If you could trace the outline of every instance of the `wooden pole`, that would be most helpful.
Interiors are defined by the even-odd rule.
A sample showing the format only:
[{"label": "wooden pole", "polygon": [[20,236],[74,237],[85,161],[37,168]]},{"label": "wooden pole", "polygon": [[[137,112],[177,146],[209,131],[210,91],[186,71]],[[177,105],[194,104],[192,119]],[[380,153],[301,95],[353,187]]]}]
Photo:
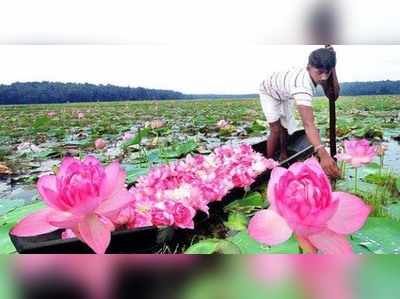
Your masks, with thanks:
[{"label": "wooden pole", "polygon": [[[329,129],[330,149],[330,153],[333,158],[335,158],[337,152],[336,137],[336,109],[335,102],[339,96],[340,88],[337,77],[335,68],[333,68],[331,75],[323,86],[322,86],[325,94],[329,100]],[[327,45],[324,47],[328,47],[331,45]]]},{"label": "wooden pole", "polygon": [[336,160],[335,155],[336,157],[337,152],[336,137],[336,110],[335,101],[333,100],[329,100],[329,105],[330,117],[329,126],[330,146],[330,155]]}]

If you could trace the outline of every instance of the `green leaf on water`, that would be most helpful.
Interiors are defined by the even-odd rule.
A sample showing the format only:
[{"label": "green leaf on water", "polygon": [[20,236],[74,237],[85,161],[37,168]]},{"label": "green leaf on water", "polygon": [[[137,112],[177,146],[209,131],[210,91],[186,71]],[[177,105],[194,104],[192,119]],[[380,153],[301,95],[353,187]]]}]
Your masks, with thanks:
[{"label": "green leaf on water", "polygon": [[166,158],[179,158],[184,156],[194,151],[195,151],[198,146],[198,144],[195,140],[191,139],[181,144],[162,149],[161,153],[161,157]]},{"label": "green leaf on water", "polygon": [[246,215],[242,213],[238,212],[234,212],[230,214],[229,214],[227,222],[224,222],[224,225],[231,230],[238,231],[246,230],[247,229],[248,219]]},{"label": "green leaf on water", "polygon": [[299,247],[297,242],[294,237],[290,238],[287,242],[276,246],[269,246],[263,245],[258,242],[250,237],[246,229],[242,231],[227,239],[235,244],[239,247],[242,254],[260,254],[265,253],[288,254],[299,254]]},{"label": "green leaf on water", "polygon": [[2,225],[6,223],[16,223],[27,215],[42,208],[46,207],[45,203],[42,200],[20,207],[17,208],[4,215],[0,216],[0,225]]},{"label": "green leaf on water", "polygon": [[149,128],[145,128],[140,130],[139,130],[135,136],[135,137],[129,140],[125,141],[122,145],[123,148],[125,149],[130,146],[132,145],[136,145],[140,144],[140,143],[144,137],[145,137],[150,133],[151,129]]},{"label": "green leaf on water", "polygon": [[[349,179],[345,180],[341,180],[337,182],[336,187],[336,191],[340,191],[353,193],[355,188],[355,180],[353,179]],[[377,186],[374,184],[366,183],[368,182],[359,181],[358,184],[358,193],[364,193],[362,194],[372,193],[376,191]]]},{"label": "green leaf on water", "polygon": [[9,234],[10,229],[15,225],[13,224],[8,224],[8,223],[0,226],[0,254],[11,254],[16,252],[16,250],[13,244],[10,239]]},{"label": "green leaf on water", "polygon": [[240,254],[240,250],[237,245],[227,240],[219,239],[206,239],[208,240],[203,240],[189,247],[185,252],[187,254],[213,254],[217,253],[224,254]]},{"label": "green leaf on water", "polygon": [[372,162],[367,165],[359,170],[361,174],[366,175],[364,176],[371,174],[375,174],[379,173],[379,169],[381,168],[380,164],[375,162]]},{"label": "green leaf on water", "polygon": [[0,254],[7,254],[14,253],[15,249],[9,237],[9,232],[12,227],[26,216],[31,213],[36,211],[46,206],[42,201],[40,201],[21,207],[19,207],[8,213],[0,217]]},{"label": "green leaf on water", "polygon": [[392,219],[379,217],[369,217],[367,221],[363,227],[359,231],[352,235],[352,240],[356,243],[367,248],[374,253],[379,254],[400,254],[400,223]]},{"label": "green leaf on water", "polygon": [[49,149],[41,151],[37,152],[34,152],[27,155],[28,157],[36,159],[44,159],[49,157],[52,156],[58,155],[60,153],[56,150],[52,149]]},{"label": "green leaf on water", "polygon": [[359,138],[369,138],[371,139],[376,137],[382,139],[383,137],[383,130],[381,129],[368,127],[364,127],[354,131],[353,135]]},{"label": "green leaf on water", "polygon": [[259,120],[255,120],[250,127],[246,129],[249,133],[258,133],[263,132],[265,131],[267,127],[267,123],[265,121]]},{"label": "green leaf on water", "polygon": [[219,129],[219,133],[218,131],[219,136],[228,136],[235,132],[237,130],[235,126],[229,124]]},{"label": "green leaf on water", "polygon": [[32,129],[36,131],[37,130],[38,130],[46,125],[50,122],[50,118],[46,116],[42,116],[37,119],[36,120],[32,125]]},{"label": "green leaf on water", "polygon": [[25,201],[26,200],[20,199],[3,199],[1,200],[0,201],[0,216],[3,215],[16,208],[24,205]]},{"label": "green leaf on water", "polygon": [[249,212],[255,210],[253,209],[261,208],[265,207],[267,202],[261,195],[261,194],[257,192],[253,192],[249,194],[248,193],[245,198],[236,200],[224,207],[224,211],[226,212],[233,211],[238,211]]},{"label": "green leaf on water", "polygon": [[147,166],[143,166],[132,164],[134,165],[128,164],[130,165],[123,165],[123,167],[125,170],[127,176],[126,177],[126,181],[129,185],[130,184],[136,181],[138,177],[145,175],[149,172],[149,167]]},{"label": "green leaf on water", "polygon": [[364,246],[361,245],[357,242],[351,239],[349,239],[350,243],[351,244],[353,253],[358,254],[372,254],[374,253]]}]

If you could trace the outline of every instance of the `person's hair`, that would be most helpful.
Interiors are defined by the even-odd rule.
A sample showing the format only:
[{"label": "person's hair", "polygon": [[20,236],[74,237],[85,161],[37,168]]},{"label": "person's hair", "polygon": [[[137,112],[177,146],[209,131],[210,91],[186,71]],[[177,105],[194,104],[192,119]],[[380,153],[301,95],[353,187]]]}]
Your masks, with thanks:
[{"label": "person's hair", "polygon": [[319,69],[323,69],[327,71],[329,71],[336,66],[336,55],[334,51],[326,48],[319,48],[321,49],[314,50],[309,56],[309,61],[308,63],[312,66]]}]

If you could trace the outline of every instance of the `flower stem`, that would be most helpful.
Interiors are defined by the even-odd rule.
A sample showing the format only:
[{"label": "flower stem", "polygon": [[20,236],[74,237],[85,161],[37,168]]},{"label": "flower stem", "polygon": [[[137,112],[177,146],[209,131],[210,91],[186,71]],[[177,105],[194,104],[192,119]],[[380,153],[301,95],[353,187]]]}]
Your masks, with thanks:
[{"label": "flower stem", "polygon": [[355,193],[359,192],[358,191],[358,168],[355,168]]},{"label": "flower stem", "polygon": [[306,238],[296,235],[296,238],[298,242],[301,255],[302,254],[314,254],[318,252],[317,248],[312,245],[310,241]]},{"label": "flower stem", "polygon": [[341,173],[342,180],[343,179],[345,180],[346,179],[346,175],[345,173],[346,169],[345,166],[345,162],[343,161],[339,162],[341,163],[340,165]]}]

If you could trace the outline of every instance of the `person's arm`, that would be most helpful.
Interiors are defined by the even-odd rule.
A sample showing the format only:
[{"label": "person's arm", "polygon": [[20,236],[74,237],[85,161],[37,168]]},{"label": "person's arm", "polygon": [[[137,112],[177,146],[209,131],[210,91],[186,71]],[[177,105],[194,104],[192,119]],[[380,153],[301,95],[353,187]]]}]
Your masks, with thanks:
[{"label": "person's arm", "polygon": [[334,178],[340,177],[340,171],[336,164],[336,163],[326,150],[325,147],[321,146],[321,141],[319,133],[315,124],[313,111],[312,107],[300,105],[298,105],[298,110],[302,119],[304,127],[307,137],[309,141],[317,151],[317,155],[319,156],[321,166],[324,170],[326,174]]}]

